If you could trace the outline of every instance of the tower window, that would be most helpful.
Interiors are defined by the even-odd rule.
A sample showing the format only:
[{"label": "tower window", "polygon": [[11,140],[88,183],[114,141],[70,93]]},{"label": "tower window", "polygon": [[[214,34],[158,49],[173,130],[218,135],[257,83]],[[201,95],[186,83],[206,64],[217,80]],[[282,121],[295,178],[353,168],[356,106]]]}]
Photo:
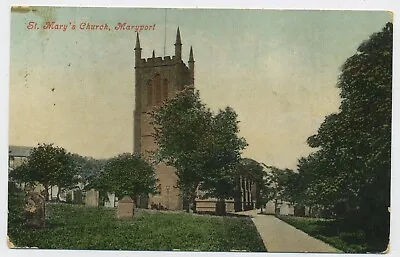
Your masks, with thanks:
[{"label": "tower window", "polygon": [[147,88],[147,104],[148,106],[152,105],[152,83],[153,82],[149,81],[146,88]]},{"label": "tower window", "polygon": [[168,80],[166,79],[163,80],[162,96],[163,99],[167,99],[168,97]]},{"label": "tower window", "polygon": [[158,104],[161,102],[161,79],[159,74],[156,74],[154,79],[155,85],[155,103]]}]

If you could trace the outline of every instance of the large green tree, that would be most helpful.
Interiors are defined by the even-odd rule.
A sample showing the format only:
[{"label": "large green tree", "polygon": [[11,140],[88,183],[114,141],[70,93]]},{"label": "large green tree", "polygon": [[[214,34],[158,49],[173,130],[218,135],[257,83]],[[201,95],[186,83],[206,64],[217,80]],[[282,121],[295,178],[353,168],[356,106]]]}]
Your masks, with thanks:
[{"label": "large green tree", "polygon": [[207,161],[209,148],[212,141],[211,134],[212,115],[210,111],[200,100],[199,92],[187,88],[179,93],[163,105],[153,110],[150,114],[151,119],[154,126],[154,139],[158,146],[157,152],[155,152],[156,160],[164,162],[168,165],[176,168],[176,174],[178,179],[177,186],[181,191],[185,207],[189,212],[189,203],[193,204],[196,197],[196,191],[203,177],[204,168]]},{"label": "large green tree", "polygon": [[72,154],[72,157],[75,163],[75,165],[79,179],[78,179],[80,183],[82,183],[84,187],[88,185],[92,182],[98,177],[104,166],[107,161],[106,159],[95,159],[91,157],[82,156],[77,154]]},{"label": "large green tree", "polygon": [[263,164],[267,171],[265,172],[264,181],[265,184],[263,193],[264,197],[267,201],[273,200],[275,204],[275,211],[277,208],[278,202],[283,201],[288,201],[293,202],[292,193],[292,177],[296,175],[292,170],[288,169],[283,169]]},{"label": "large green tree", "polygon": [[210,143],[207,147],[208,151],[206,152],[207,158],[204,176],[200,188],[207,192],[207,196],[215,197],[221,201],[225,199],[235,197],[237,178],[240,174],[239,172],[242,159],[241,156],[242,151],[247,145],[247,144],[244,138],[238,136],[239,130],[238,125],[239,123],[236,112],[230,107],[226,107],[224,110],[220,110],[216,115],[212,117],[212,121],[210,129],[211,133],[206,136],[212,140],[206,141]]},{"label": "large green tree", "polygon": [[151,194],[156,194],[157,190],[156,186],[157,180],[154,167],[141,156],[136,154],[124,153],[108,160],[100,174],[89,186],[101,191],[100,192],[103,196],[108,192],[114,192],[116,196],[121,197],[127,195],[131,197],[136,203],[139,196]]},{"label": "large green tree", "polygon": [[[344,203],[346,212],[355,211],[359,218],[355,219],[366,233],[367,238],[370,243],[381,242],[375,249],[384,250],[387,242],[389,230],[390,183],[391,129],[392,79],[393,25],[389,22],[381,31],[372,35],[358,47],[357,52],[344,63],[338,83],[340,89],[341,103],[339,113],[328,115],[316,134],[308,139],[309,145],[319,149],[313,160],[309,160],[306,164],[301,164],[300,174],[304,178],[302,183],[309,183],[312,187],[312,194],[307,195],[315,201],[326,205],[329,202],[335,204]],[[314,173],[307,171],[311,167]]]},{"label": "large green tree", "polygon": [[186,209],[189,210],[189,203],[195,204],[196,192],[200,185],[208,194],[222,198],[228,194],[232,196],[236,167],[240,159],[240,152],[246,144],[244,139],[238,137],[237,115],[232,109],[228,107],[214,115],[201,100],[199,92],[190,88],[186,88],[161,106],[153,110],[150,114],[154,130],[153,136],[159,148],[155,154],[156,159],[176,168],[176,174],[178,178],[177,186],[181,191]]},{"label": "large green tree", "polygon": [[72,157],[64,148],[56,146],[52,144],[39,144],[38,146],[32,149],[25,163],[21,166],[11,173],[12,178],[20,182],[31,183],[38,183],[42,184],[45,190],[45,196],[48,201],[49,198],[49,187],[57,185],[59,190],[71,186],[74,182],[74,178],[76,174],[76,171]]}]

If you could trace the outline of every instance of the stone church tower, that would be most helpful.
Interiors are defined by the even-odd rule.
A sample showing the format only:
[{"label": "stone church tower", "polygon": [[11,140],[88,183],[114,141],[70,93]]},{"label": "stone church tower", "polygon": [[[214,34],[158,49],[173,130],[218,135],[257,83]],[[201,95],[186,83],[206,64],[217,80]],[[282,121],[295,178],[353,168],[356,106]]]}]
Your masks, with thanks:
[{"label": "stone church tower", "polygon": [[[179,28],[178,26],[176,37],[175,48],[175,56],[156,57],[153,49],[152,58],[142,59],[139,35],[137,34],[135,50],[135,96],[136,98],[134,116],[134,152],[138,153],[142,153],[145,157],[149,157],[149,152],[156,150],[157,147],[151,135],[153,131],[153,127],[149,122],[149,117],[147,113],[154,107],[160,104],[165,100],[169,98],[174,97],[176,93],[184,89],[185,86],[194,86],[194,61],[192,48],[190,48],[190,55],[187,67],[182,60],[182,46]],[[151,206],[153,204],[159,204],[171,210],[178,210],[182,209],[182,198],[181,200],[179,189],[175,188],[177,181],[174,168],[161,163],[156,168],[156,173],[159,180],[159,195],[151,196],[144,202],[142,199],[139,204],[143,207]]]}]

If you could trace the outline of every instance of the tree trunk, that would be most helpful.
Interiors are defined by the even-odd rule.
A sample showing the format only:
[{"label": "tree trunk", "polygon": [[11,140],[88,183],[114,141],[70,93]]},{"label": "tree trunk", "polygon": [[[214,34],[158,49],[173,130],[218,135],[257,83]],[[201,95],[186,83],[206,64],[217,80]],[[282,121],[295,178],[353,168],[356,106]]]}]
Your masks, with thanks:
[{"label": "tree trunk", "polygon": [[[135,207],[137,207],[139,203],[139,200],[140,196],[139,196],[135,194],[134,194],[132,198],[133,202]],[[107,194],[107,198],[108,200],[108,196]]]},{"label": "tree trunk", "polygon": [[195,189],[193,193],[192,191],[192,194],[191,194],[189,202],[190,208],[193,211],[191,212],[195,212],[196,210],[196,196]]},{"label": "tree trunk", "polygon": [[183,208],[188,214],[190,211],[190,198],[186,192],[183,197]]},{"label": "tree trunk", "polygon": [[191,197],[190,202],[191,200],[191,206],[192,212],[196,212],[196,205],[197,191],[198,185],[194,186],[191,193]]},{"label": "tree trunk", "polygon": [[45,201],[49,201],[49,185],[44,185],[45,190],[43,191],[45,191],[44,194]]},{"label": "tree trunk", "polygon": [[196,200],[194,197],[192,204],[192,208],[193,212],[196,212],[197,210],[196,204]]},{"label": "tree trunk", "polygon": [[[184,196],[184,202],[183,206],[187,213],[190,213],[190,209],[191,209],[196,206],[195,199],[196,201],[196,193],[197,185],[196,187],[192,187],[194,188],[189,190],[191,191],[185,193]],[[192,210],[194,211],[196,209]]]}]

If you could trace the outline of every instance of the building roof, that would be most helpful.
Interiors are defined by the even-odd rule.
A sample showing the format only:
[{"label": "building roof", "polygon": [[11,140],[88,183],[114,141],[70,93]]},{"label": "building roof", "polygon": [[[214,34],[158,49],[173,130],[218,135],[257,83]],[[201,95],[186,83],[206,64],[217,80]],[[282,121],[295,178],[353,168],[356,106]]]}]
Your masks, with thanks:
[{"label": "building roof", "polygon": [[34,147],[22,146],[16,146],[10,145],[9,148],[9,156],[18,157],[28,157],[30,153],[33,148]]}]

